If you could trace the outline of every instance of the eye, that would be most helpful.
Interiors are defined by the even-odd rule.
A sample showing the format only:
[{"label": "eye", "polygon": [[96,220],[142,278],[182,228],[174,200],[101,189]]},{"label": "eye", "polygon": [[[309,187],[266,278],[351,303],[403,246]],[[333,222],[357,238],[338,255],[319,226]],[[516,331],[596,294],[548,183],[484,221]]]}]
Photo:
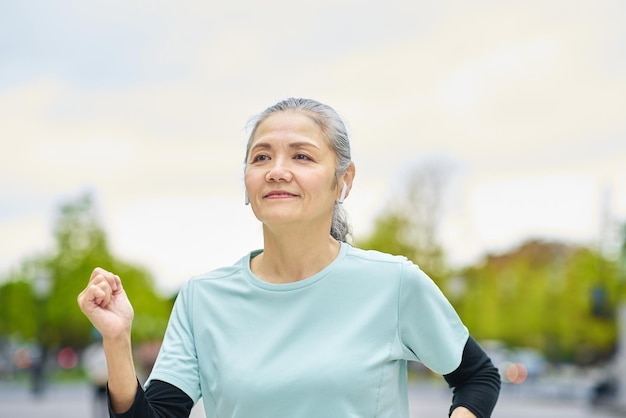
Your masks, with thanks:
[{"label": "eye", "polygon": [[251,160],[252,163],[257,162],[261,162],[269,160],[269,156],[265,154],[257,154],[252,157]]},{"label": "eye", "polygon": [[301,153],[299,153],[294,156],[294,159],[301,160],[311,160],[311,159],[308,155]]}]

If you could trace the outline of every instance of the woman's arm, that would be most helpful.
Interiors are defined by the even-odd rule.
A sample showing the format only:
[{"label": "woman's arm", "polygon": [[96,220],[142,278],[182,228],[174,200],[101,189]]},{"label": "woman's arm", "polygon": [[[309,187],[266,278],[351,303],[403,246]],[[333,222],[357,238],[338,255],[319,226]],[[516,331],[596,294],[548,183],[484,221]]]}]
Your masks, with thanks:
[{"label": "woman's arm", "polygon": [[501,384],[500,374],[487,355],[470,335],[465,346],[461,362],[458,368],[451,373],[443,376],[449,385],[454,388],[452,405],[450,411],[450,418],[486,418],[490,417],[498,398]]},{"label": "woman's arm", "polygon": [[108,393],[111,405],[113,411],[117,413],[127,411],[133,403],[136,396],[137,389],[137,378],[133,359],[130,335],[128,337],[120,336],[119,338],[109,339],[103,338],[103,344],[107,361],[108,377]]},{"label": "woman's arm", "polygon": [[151,383],[145,392],[138,382],[132,353],[131,336],[132,321],[134,313],[118,276],[101,268],[95,268],[86,287],[78,296],[78,305],[102,336],[104,349],[107,362],[108,380],[107,391],[111,418],[187,418],[193,406],[193,400],[182,390],[168,383],[156,380]]},{"label": "woman's arm", "polygon": [[130,333],[134,314],[132,306],[126,295],[119,276],[100,268],[96,268],[92,273],[87,286],[79,295],[77,299],[79,306],[83,312],[102,336],[104,349],[107,362],[109,394],[113,410],[117,412],[122,412],[128,410],[134,401],[137,389],[137,380],[133,358]]}]

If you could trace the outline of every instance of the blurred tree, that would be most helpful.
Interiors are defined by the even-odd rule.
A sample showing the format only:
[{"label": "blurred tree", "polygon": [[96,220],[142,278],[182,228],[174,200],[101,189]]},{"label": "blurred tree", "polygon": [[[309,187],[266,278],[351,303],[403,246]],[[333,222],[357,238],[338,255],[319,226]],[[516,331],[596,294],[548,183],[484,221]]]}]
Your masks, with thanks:
[{"label": "blurred tree", "polygon": [[560,243],[532,240],[508,253],[488,256],[481,264],[465,269],[461,275],[467,282],[465,296],[456,303],[456,308],[474,334],[480,339],[497,339],[513,346],[524,346],[538,348],[555,360],[570,360],[586,364],[605,359],[613,353],[616,341],[616,323],[613,315],[619,283],[616,264],[588,248]]},{"label": "blurred tree", "polygon": [[21,340],[37,339],[46,348],[69,346],[80,349],[92,342],[92,327],[77,305],[76,298],[85,286],[94,268],[98,266],[116,272],[123,280],[125,289],[135,309],[136,315],[133,327],[133,338],[139,342],[161,338],[172,306],[172,299],[163,297],[156,292],[152,278],[147,270],[117,259],[110,253],[105,233],[98,221],[91,198],[87,195],[61,207],[54,233],[56,248],[52,254],[25,261],[21,267],[11,274],[0,288],[0,310],[2,317],[0,324],[0,333]]},{"label": "blurred tree", "polygon": [[409,220],[396,213],[389,213],[381,216],[375,220],[375,227],[370,237],[358,241],[356,245],[361,248],[368,249],[373,249],[397,255],[403,255],[409,258],[414,257],[418,250],[406,240],[406,228]]},{"label": "blurred tree", "polygon": [[36,338],[37,334],[37,329],[36,316],[29,314],[36,311],[36,307],[35,300],[30,283],[22,278],[18,277],[14,277],[13,279],[0,285],[0,336],[9,336],[21,340],[32,340]]},{"label": "blurred tree", "polygon": [[621,232],[620,237],[621,244],[618,257],[619,257],[618,262],[620,282],[621,284],[621,295],[622,299],[626,298],[626,223],[624,223],[621,228]]}]

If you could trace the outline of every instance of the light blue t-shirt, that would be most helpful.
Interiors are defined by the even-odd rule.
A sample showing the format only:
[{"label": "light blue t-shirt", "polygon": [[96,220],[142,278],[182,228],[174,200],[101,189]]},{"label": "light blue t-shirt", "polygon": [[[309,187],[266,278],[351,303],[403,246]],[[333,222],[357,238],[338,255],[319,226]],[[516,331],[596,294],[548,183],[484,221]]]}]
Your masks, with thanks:
[{"label": "light blue t-shirt", "polygon": [[177,297],[158,358],[147,383],[154,379],[166,381],[180,388],[196,402],[202,397],[207,418],[234,418],[403,418],[408,417],[407,360],[420,361],[436,373],[447,374],[459,367],[468,332],[455,311],[431,279],[406,258],[357,249],[343,242],[337,258],[320,272],[306,279],[286,284],[273,284],[261,280],[250,273],[250,261],[259,251],[247,255],[233,265],[191,278],[183,287]]}]

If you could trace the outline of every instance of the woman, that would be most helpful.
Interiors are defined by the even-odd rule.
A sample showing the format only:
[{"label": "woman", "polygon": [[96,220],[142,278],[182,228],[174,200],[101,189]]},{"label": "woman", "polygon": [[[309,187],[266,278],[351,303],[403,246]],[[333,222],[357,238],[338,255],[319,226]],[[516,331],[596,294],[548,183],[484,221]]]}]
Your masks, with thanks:
[{"label": "woman", "polygon": [[144,389],[137,382],[131,349],[130,334],[133,311],[117,275],[96,267],[85,290],[78,297],[80,308],[102,334],[108,363],[108,391],[112,417],[187,417],[194,403],[202,396],[207,417],[281,418],[318,417],[408,417],[407,366],[408,360],[420,361],[435,372],[443,375],[454,391],[450,413],[453,418],[490,416],[500,389],[499,375],[482,349],[474,341],[450,304],[430,279],[406,258],[354,248],[345,242],[348,229],[341,203],[349,195],[355,174],[345,125],[332,108],[309,99],[287,99],[265,110],[254,121],[247,146],[245,162],[246,202],[263,225],[264,249],[251,252],[235,264],[190,279],[177,296],[159,356]]}]

